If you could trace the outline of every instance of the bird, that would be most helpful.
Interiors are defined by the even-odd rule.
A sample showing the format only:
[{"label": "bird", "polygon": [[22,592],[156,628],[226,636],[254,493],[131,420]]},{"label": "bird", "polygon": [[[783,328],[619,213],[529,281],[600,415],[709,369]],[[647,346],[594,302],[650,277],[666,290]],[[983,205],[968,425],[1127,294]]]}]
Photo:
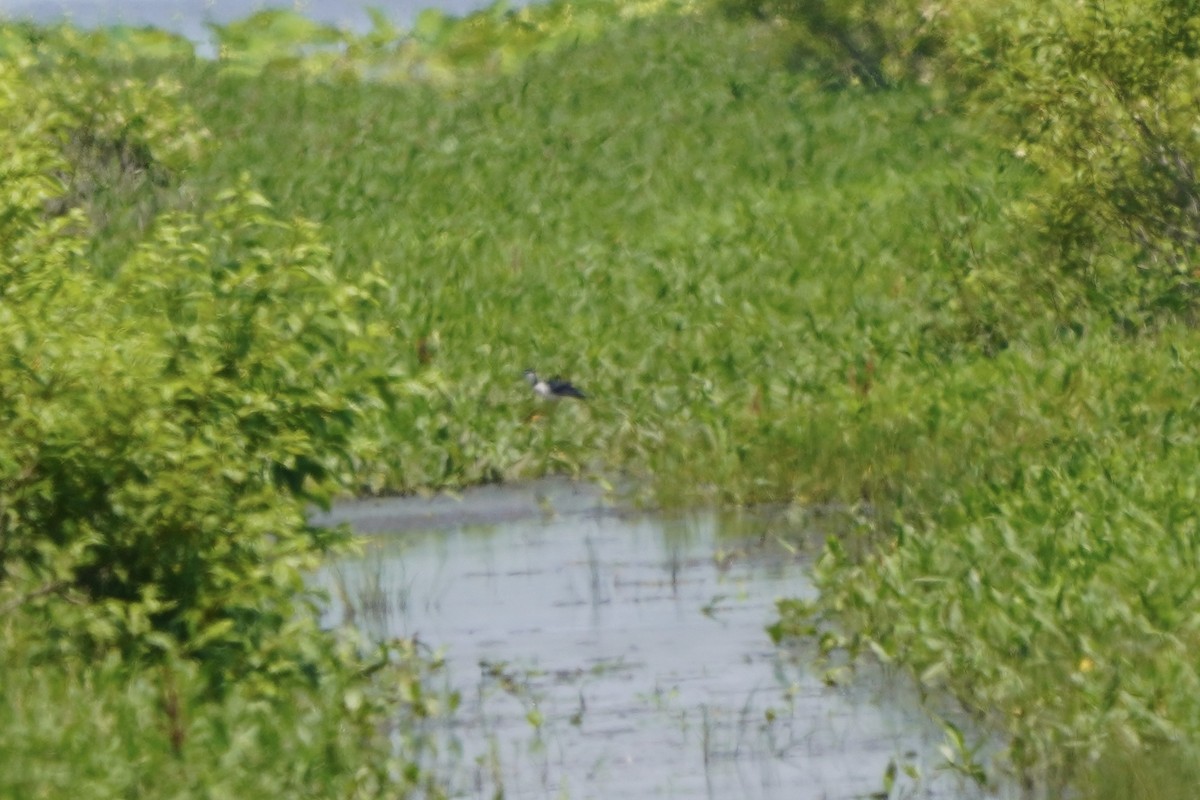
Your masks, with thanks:
[{"label": "bird", "polygon": [[557,399],[569,397],[586,401],[586,395],[571,383],[556,376],[547,380],[539,378],[534,370],[526,368],[524,375],[535,393],[544,398]]}]

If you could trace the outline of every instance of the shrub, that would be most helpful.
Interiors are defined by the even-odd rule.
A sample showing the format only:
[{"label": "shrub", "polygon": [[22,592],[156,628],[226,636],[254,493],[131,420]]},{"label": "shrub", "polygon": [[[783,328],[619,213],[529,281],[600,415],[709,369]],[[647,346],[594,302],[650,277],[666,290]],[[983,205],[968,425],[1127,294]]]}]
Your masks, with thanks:
[{"label": "shrub", "polygon": [[[1074,326],[1076,309],[1096,309],[1131,331],[1167,314],[1196,320],[1196,252],[1200,237],[1199,138],[1194,134],[1195,97],[1200,89],[1200,5],[1191,0],[1076,0],[936,3],[915,0],[833,3],[822,0],[723,0],[727,11],[771,20],[790,47],[792,62],[833,82],[885,87],[912,80],[935,83],[955,98],[973,97],[975,113],[1000,124],[1001,144],[1041,172],[1041,184],[1012,215],[1024,243],[1024,255],[1006,254],[1003,264],[974,264],[965,302],[987,311],[996,304],[979,299],[977,289],[1003,294],[1000,307],[1012,304],[1038,317],[1047,311]],[[1030,303],[1026,286],[1038,285],[1041,303]],[[969,324],[991,328],[996,320],[984,319]]]},{"label": "shrub", "polygon": [[721,0],[721,6],[733,16],[750,16],[771,21],[780,29],[789,52],[788,60],[793,66],[815,71],[833,84],[852,83],[874,88],[885,88],[906,80],[928,80],[931,76],[931,60],[944,49],[943,10],[938,3],[921,0],[907,0],[831,2],[827,0]]},{"label": "shrub", "polygon": [[[108,276],[85,258],[88,223],[83,209],[70,196],[73,148],[84,129],[92,139],[120,140],[129,151],[151,154],[177,152],[174,130],[190,141],[197,124],[175,108],[176,126],[117,124],[131,108],[164,107],[162,98],[126,100],[154,94],[154,88],[131,84],[81,115],[96,81],[74,73],[71,58],[28,48],[0,66],[0,116],[27,122],[0,132],[8,172],[0,200],[0,596],[5,607],[32,604],[45,610],[49,646],[119,647],[130,655],[180,648],[203,661],[217,682],[257,670],[295,667],[285,636],[302,613],[303,575],[341,536],[306,526],[304,506],[351,482],[358,450],[354,426],[386,397],[388,381],[379,328],[365,322],[377,278],[368,268],[355,280],[335,278],[312,223],[282,219],[245,182],[217,196],[211,211],[159,215],[141,244]],[[84,604],[84,614],[55,601],[64,596]]]},{"label": "shrub", "polygon": [[1008,115],[1014,151],[1041,171],[1043,182],[1016,214],[1041,250],[1031,261],[1061,283],[1080,286],[1084,302],[1129,329],[1137,329],[1165,314],[1195,320],[1197,245],[1200,241],[1200,186],[1195,175],[1200,158],[1200,141],[1195,134],[1195,98],[1200,87],[1200,4],[1185,0],[1064,2],[1005,4],[1005,11],[976,24],[977,35],[961,37],[962,53],[986,79],[981,105]]},{"label": "shrub", "polygon": [[379,277],[368,267],[353,279],[335,278],[316,225],[282,217],[244,180],[216,195],[209,209],[150,214],[140,240],[103,267],[89,253],[96,198],[112,183],[143,171],[173,181],[204,132],[165,88],[124,81],[110,91],[98,91],[107,74],[70,47],[75,35],[62,31],[45,39],[0,36],[8,58],[0,62],[0,117],[23,122],[0,130],[0,411],[0,717],[0,794],[7,796],[129,796],[364,797],[440,796],[440,788],[420,762],[420,728],[408,722],[438,710],[423,688],[427,663],[409,642],[366,647],[354,634],[321,631],[304,578],[325,553],[347,544],[344,532],[314,529],[306,523],[306,506],[352,484],[366,452],[356,427],[388,402],[391,381],[379,326],[371,323]]}]

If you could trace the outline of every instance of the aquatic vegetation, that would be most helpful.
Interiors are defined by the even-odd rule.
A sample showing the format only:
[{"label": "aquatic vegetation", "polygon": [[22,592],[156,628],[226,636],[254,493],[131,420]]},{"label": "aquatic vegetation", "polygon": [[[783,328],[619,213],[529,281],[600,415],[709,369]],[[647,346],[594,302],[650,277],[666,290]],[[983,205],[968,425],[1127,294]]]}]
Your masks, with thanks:
[{"label": "aquatic vegetation", "polygon": [[[1159,745],[1192,735],[1195,675],[1184,654],[1195,646],[1195,484],[1190,430],[1179,421],[1190,416],[1197,375],[1189,357],[1196,346],[1189,331],[1139,342],[1086,340],[1052,361],[1034,353],[996,359],[1000,370],[989,383],[1010,389],[991,392],[992,413],[1005,421],[1007,435],[960,452],[971,467],[960,483],[928,488],[894,527],[866,529],[872,546],[856,549],[851,541],[831,540],[816,572],[824,594],[817,604],[782,602],[776,636],[808,631],[821,637],[826,648],[872,653],[911,668],[926,688],[951,692],[1010,741],[1017,765],[1063,779],[1115,747]],[[1042,403],[1028,403],[1035,386]]]},{"label": "aquatic vegetation", "polygon": [[[95,269],[67,283],[97,309],[127,289],[143,308],[172,307],[201,327],[195,369],[226,351],[205,337],[231,323],[215,300],[189,305],[195,294],[216,287],[246,325],[290,326],[287,302],[271,303],[237,280],[202,282],[188,271],[216,252],[255,284],[305,305],[328,292],[350,304],[333,317],[302,317],[299,350],[252,354],[244,370],[299,381],[278,407],[261,386],[253,419],[223,420],[231,434],[264,419],[270,435],[331,435],[339,465],[316,468],[315,438],[282,463],[294,490],[335,472],[340,492],[416,492],[559,473],[625,481],[657,504],[781,502],[844,507],[855,522],[827,537],[817,603],[783,602],[775,636],[812,635],[827,649],[871,654],[906,667],[928,688],[951,694],[1009,740],[1015,766],[1052,782],[1087,779],[1139,752],[1186,753],[1196,740],[1194,595],[1196,338],[1192,257],[1191,39],[1170,39],[1176,5],[1053,3],[1056,26],[1024,25],[1043,6],[1013,1],[1008,16],[969,3],[953,77],[970,86],[999,75],[970,100],[918,74],[939,64],[927,50],[896,60],[924,29],[912,3],[891,3],[873,60],[890,90],[830,86],[829,70],[784,71],[768,25],[730,21],[690,5],[553,4],[511,12],[497,7],[457,21],[430,12],[405,34],[377,18],[375,31],[356,38],[273,11],[221,29],[222,58],[208,64],[154,43],[149,61],[117,63],[101,40],[69,38],[73,54],[133,102],[146,75],[174,74],[168,105],[143,104],[140,116],[96,116],[92,135],[20,173],[38,199],[57,168],[73,176],[64,218],[45,219],[37,202],[13,211],[5,258],[33,251],[79,224],[96,232],[45,250],[51,272],[83,259]],[[520,371],[529,364],[579,380],[590,401],[540,412]],[[175,104],[192,107],[213,135],[202,156],[199,126],[173,150],[138,149]],[[1140,25],[1096,55],[1079,46],[1135,12]],[[142,330],[135,314],[97,327],[170,343],[171,326]],[[808,56],[862,84],[862,66],[810,47]],[[80,352],[75,387],[86,363],[119,360],[102,336]],[[126,407],[157,403],[131,368]],[[322,392],[319,379],[357,388],[352,409]],[[865,5],[848,3],[838,25],[859,36]],[[233,379],[219,384],[227,413],[241,402]],[[5,27],[0,47],[22,47],[29,34]],[[181,269],[152,278],[156,252]],[[975,771],[971,743],[960,741],[961,768]],[[241,229],[223,204],[252,217]],[[62,305],[63,330],[79,332]]]},{"label": "aquatic vegetation", "polygon": [[0,775],[0,794],[9,797],[64,796],[84,790],[91,797],[188,796],[278,797],[280,790],[296,798],[442,796],[435,772],[423,766],[435,759],[416,727],[396,723],[398,716],[441,714],[437,699],[423,688],[434,679],[424,657],[406,644],[377,651],[375,682],[367,683],[354,672],[326,672],[311,686],[281,683],[275,698],[266,699],[252,686],[234,683],[219,700],[206,695],[207,680],[194,660],[169,660],[141,669],[115,658],[85,661],[70,656],[49,662],[35,658],[45,643],[24,639],[38,630],[19,615],[6,613],[0,674],[5,702],[0,707],[0,750],[7,766]]},{"label": "aquatic vegetation", "polygon": [[[784,602],[774,636],[816,635],[826,649],[865,652],[905,666],[928,688],[953,695],[1009,743],[1009,756],[1023,779],[1044,781],[1055,792],[1070,784],[1095,797],[1123,785],[1132,797],[1184,796],[1187,780],[1145,781],[1132,753],[1170,763],[1192,749],[1197,738],[1192,659],[1196,523],[1189,421],[1194,415],[1195,286],[1192,211],[1194,139],[1180,109],[1194,96],[1195,50],[1190,37],[1176,34],[1196,12],[1173,4],[1067,3],[1036,7],[1015,2],[986,49],[970,54],[991,64],[999,78],[982,93],[992,119],[1016,116],[1021,140],[1011,148],[1039,168],[1039,177],[1016,205],[1014,217],[1029,229],[1031,246],[997,259],[995,251],[963,259],[975,288],[954,299],[1003,298],[1008,308],[977,306],[987,358],[935,375],[912,411],[944,444],[957,438],[958,477],[939,485],[906,479],[891,495],[902,499],[883,520],[864,518],[857,534],[830,541],[818,571],[824,594],[817,603]],[[987,416],[962,416],[985,385]]]},{"label": "aquatic vegetation", "polygon": [[[735,501],[856,496],[863,490],[864,466],[881,448],[873,434],[844,424],[848,416],[905,414],[872,401],[914,371],[939,368],[935,347],[952,347],[957,332],[926,345],[924,332],[936,317],[929,305],[948,295],[932,245],[948,220],[963,216],[962,174],[974,175],[981,193],[1023,180],[1019,168],[1001,174],[966,122],[938,112],[937,101],[921,89],[886,96],[817,94],[753,51],[754,30],[675,17],[634,25],[605,41],[538,58],[519,76],[498,78],[448,96],[427,87],[301,84],[271,76],[240,81],[203,69],[192,80],[194,101],[226,147],[189,177],[197,186],[246,169],[282,209],[322,221],[338,268],[349,274],[377,262],[389,278],[383,317],[390,329],[398,367],[415,388],[377,424],[384,453],[369,483],[380,491],[408,491],[562,472],[630,476],[663,499]],[[579,380],[592,402],[536,419],[520,371],[529,364]],[[259,125],[245,109],[294,125]]]}]

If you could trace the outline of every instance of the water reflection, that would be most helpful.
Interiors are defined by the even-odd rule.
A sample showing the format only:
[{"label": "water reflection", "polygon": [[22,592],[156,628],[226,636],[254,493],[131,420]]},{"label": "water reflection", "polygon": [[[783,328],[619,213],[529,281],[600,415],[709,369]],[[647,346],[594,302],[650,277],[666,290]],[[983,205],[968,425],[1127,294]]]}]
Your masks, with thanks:
[{"label": "water reflection", "polygon": [[[402,534],[374,536],[365,557],[333,566],[321,579],[336,593],[328,615],[331,622],[349,615],[380,635],[415,637],[447,653],[450,681],[463,698],[455,720],[440,732],[446,769],[459,796],[523,798],[860,798],[882,791],[884,770],[893,759],[934,777],[941,734],[887,681],[861,681],[853,688],[832,689],[772,645],[764,633],[776,597],[809,594],[802,561],[777,539],[786,522],[778,518],[741,519],[736,541],[724,535],[730,525],[713,514],[671,519],[614,513],[596,493],[560,484],[531,491],[489,490],[460,501],[380,501],[341,508],[325,521],[348,520],[366,530],[407,529]],[[953,776],[944,775],[898,786],[891,797],[961,798],[974,795]],[[478,524],[489,508],[501,522]],[[447,526],[433,532],[423,521]]]}]

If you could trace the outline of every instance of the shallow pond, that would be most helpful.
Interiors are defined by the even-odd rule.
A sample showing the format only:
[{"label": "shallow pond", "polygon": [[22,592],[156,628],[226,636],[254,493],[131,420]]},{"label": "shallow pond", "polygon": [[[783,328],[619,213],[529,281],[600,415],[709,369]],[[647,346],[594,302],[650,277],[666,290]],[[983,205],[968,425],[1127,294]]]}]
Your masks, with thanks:
[{"label": "shallow pond", "polygon": [[461,694],[461,707],[437,733],[445,772],[453,776],[455,796],[522,798],[879,798],[889,761],[919,769],[919,783],[902,774],[890,797],[959,798],[982,796],[954,774],[939,769],[942,733],[921,714],[908,693],[884,677],[860,678],[849,688],[830,688],[797,657],[773,647],[765,632],[777,597],[809,594],[804,560],[779,535],[794,539],[796,524],[779,513],[729,519],[708,513],[680,519],[618,512],[594,489],[554,482],[516,489],[483,489],[459,498],[380,500],[348,504],[318,518],[321,523],[346,522],[371,536],[365,556],[334,565],[320,577],[331,593],[330,624],[350,616],[379,635],[415,637],[446,654],[449,685]]}]

